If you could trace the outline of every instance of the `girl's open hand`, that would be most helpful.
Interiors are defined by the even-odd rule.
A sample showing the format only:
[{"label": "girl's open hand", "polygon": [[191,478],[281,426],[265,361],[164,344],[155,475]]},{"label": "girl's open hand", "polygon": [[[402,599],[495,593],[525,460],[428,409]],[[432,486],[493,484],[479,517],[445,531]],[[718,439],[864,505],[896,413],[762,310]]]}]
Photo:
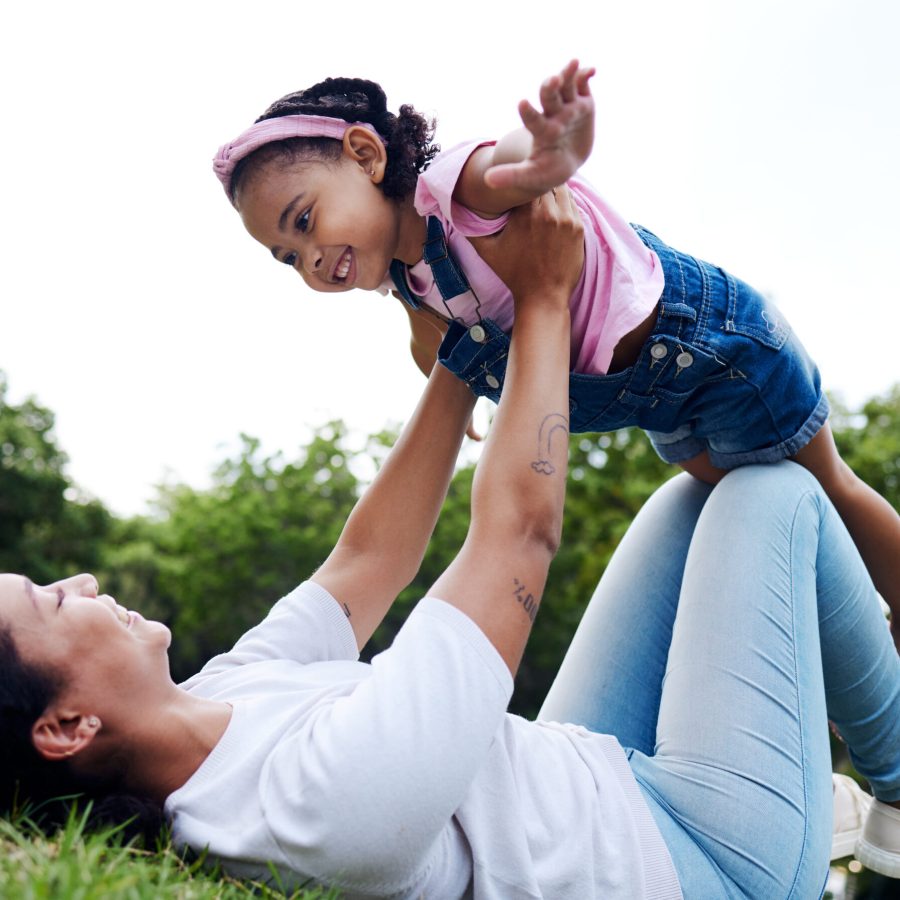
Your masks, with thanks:
[{"label": "girl's open hand", "polygon": [[519,103],[519,111],[523,124],[532,137],[531,153],[520,162],[501,163],[486,170],[484,177],[485,183],[492,189],[520,189],[542,193],[562,184],[576,172],[588,157],[592,149],[594,133],[594,103],[588,81],[595,73],[595,68],[580,68],[577,60],[573,60],[557,75],[551,76],[542,85],[540,91],[540,112],[527,99]]}]

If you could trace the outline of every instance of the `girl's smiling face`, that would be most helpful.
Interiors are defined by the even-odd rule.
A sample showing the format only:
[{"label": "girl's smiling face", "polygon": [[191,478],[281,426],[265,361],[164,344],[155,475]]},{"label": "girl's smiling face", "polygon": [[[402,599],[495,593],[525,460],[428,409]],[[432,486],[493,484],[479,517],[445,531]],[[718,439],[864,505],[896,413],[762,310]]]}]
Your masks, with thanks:
[{"label": "girl's smiling face", "polygon": [[[240,187],[234,201],[249,234],[269,249],[276,260],[294,268],[312,289],[324,292],[338,292],[358,288],[373,291],[385,281],[392,258],[403,256],[411,200],[397,202],[385,197],[379,186],[387,159],[380,141],[364,129],[350,129],[363,135],[346,135],[342,155],[334,161],[309,160],[288,165],[272,161],[251,173]],[[413,246],[414,262],[421,254],[421,243]]]}]

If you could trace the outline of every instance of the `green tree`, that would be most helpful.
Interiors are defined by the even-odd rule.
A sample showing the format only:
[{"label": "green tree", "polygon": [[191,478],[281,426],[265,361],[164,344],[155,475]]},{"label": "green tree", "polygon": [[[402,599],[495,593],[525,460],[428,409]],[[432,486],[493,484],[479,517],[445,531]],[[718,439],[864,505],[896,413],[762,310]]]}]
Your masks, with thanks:
[{"label": "green tree", "polygon": [[273,603],[316,569],[333,547],[358,493],[358,479],[349,469],[344,425],[334,422],[320,429],[295,463],[286,463],[281,455],[263,456],[258,440],[242,435],[243,446],[237,456],[219,465],[211,488],[200,492],[184,485],[161,489],[158,504],[161,516],[155,520],[133,520],[118,531],[115,544],[109,547],[105,560],[105,582],[131,605],[134,597],[146,604],[142,608],[171,626],[174,634],[171,659],[174,677],[183,678],[197,670],[208,658],[228,648],[236,638],[262,618]]},{"label": "green tree", "polygon": [[0,371],[0,570],[28,573],[35,582],[45,582],[73,572],[93,569],[98,566],[104,539],[111,525],[111,517],[100,502],[83,497],[74,487],[65,472],[67,456],[58,445],[53,431],[55,422],[53,413],[30,397],[17,406],[8,402],[6,376]]},{"label": "green tree", "polygon": [[836,443],[844,459],[864,481],[876,490],[892,504],[895,509],[900,509],[900,384],[897,384],[883,396],[869,399],[858,414],[852,414],[839,404],[834,403],[833,425]]},{"label": "green tree", "polygon": [[[106,590],[148,616],[167,622],[173,628],[172,667],[175,678],[185,678],[263,617],[273,602],[314,571],[332,548],[363,485],[355,472],[382,461],[396,436],[391,430],[372,436],[361,450],[349,450],[345,426],[336,421],[321,428],[292,463],[279,454],[264,456],[257,441],[244,435],[241,450],[218,467],[208,491],[179,486],[160,489],[156,512],[150,516],[114,520],[100,503],[82,497],[65,473],[66,457],[53,435],[54,415],[32,398],[16,406],[8,403],[6,378],[0,372],[0,569],[25,571],[40,582],[77,570],[95,570]],[[643,432],[628,430],[611,434],[573,436],[570,447],[570,472],[562,546],[552,567],[541,611],[518,675],[512,710],[530,717],[537,712],[595,586],[634,515],[657,486],[678,470],[661,462]],[[857,413],[836,405],[832,420],[836,441],[846,462],[896,507],[900,505],[900,384],[883,396],[870,399]],[[459,550],[467,532],[473,465],[457,471],[417,580],[404,591],[366,651],[367,658],[390,644],[412,606],[423,596]],[[844,748],[834,743],[835,766],[846,767]]]}]

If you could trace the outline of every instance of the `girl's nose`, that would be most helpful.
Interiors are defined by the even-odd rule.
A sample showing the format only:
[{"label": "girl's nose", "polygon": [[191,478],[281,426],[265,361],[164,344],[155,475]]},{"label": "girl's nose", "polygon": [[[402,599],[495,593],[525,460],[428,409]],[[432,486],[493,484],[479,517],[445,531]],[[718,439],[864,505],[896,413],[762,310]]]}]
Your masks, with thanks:
[{"label": "girl's nose", "polygon": [[317,248],[311,248],[304,253],[302,261],[304,270],[309,274],[315,274],[321,267],[323,260],[323,255]]}]

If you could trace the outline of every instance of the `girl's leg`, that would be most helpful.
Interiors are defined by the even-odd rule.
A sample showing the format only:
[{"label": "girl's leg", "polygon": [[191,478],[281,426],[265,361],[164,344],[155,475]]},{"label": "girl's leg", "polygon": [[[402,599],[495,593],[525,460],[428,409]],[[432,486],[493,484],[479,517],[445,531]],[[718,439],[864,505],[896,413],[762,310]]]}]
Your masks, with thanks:
[{"label": "girl's leg", "polygon": [[892,631],[895,642],[900,651],[900,516],[890,503],[859,478],[839,456],[829,424],[826,422],[812,440],[796,454],[795,460],[815,475],[841,516],[865,562],[876,588],[888,604],[892,614]]},{"label": "girl's leg", "polygon": [[[816,897],[824,884],[830,848],[832,804],[827,716],[829,712],[845,735],[859,770],[869,777],[877,795],[889,800],[900,792],[900,668],[869,579],[851,539],[815,481],[793,463],[735,470],[715,488],[700,516],[688,556],[660,705],[656,755],[631,754],[631,762],[671,851],[686,896]],[[710,860],[719,873],[718,886],[710,884]]]},{"label": "girl's leg", "polygon": [[594,731],[616,735],[622,745],[653,754],[656,740],[656,729],[662,684],[686,557],[698,516],[712,488],[684,474],[667,482],[646,502],[617,548],[587,608],[539,715],[541,719],[577,723]]}]

